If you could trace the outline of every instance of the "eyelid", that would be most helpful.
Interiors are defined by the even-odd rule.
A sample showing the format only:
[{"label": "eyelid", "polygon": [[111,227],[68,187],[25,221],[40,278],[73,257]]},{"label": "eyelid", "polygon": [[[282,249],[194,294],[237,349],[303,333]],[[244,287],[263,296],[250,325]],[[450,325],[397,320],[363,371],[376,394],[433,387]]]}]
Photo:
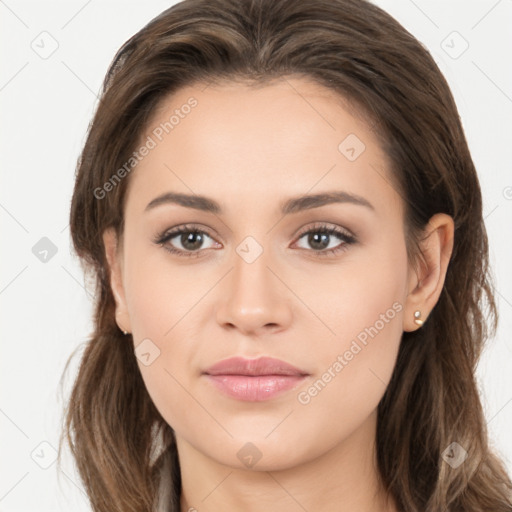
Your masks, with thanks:
[{"label": "eyelid", "polygon": [[157,233],[155,236],[155,239],[161,239],[166,238],[170,236],[174,236],[183,232],[203,232],[209,236],[213,239],[216,237],[212,234],[212,230],[206,226],[200,224],[189,223],[185,224],[181,224]]},{"label": "eyelid", "polygon": [[297,239],[313,230],[334,230],[344,234],[347,238],[351,238],[356,239],[355,235],[348,229],[338,225],[327,222],[317,221],[312,225],[308,225],[300,230],[296,237]]},{"label": "eyelid", "polygon": [[[206,226],[199,224],[183,224],[185,225],[180,225],[169,228],[163,231],[158,232],[154,237],[153,242],[159,245],[162,245],[166,243],[170,240],[183,233],[194,232],[204,233],[209,237],[216,243],[218,243],[215,236],[211,233],[211,229]],[[200,251],[185,251],[191,253]]]}]

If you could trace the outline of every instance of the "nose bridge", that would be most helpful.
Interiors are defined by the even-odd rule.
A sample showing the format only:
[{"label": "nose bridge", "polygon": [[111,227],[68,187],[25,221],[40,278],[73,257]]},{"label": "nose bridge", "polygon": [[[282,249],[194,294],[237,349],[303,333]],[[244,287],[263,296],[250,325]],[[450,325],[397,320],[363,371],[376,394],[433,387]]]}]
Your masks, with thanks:
[{"label": "nose bridge", "polygon": [[270,249],[265,247],[252,237],[246,237],[235,249],[233,256],[233,269],[225,283],[223,291],[222,304],[218,312],[218,321],[222,324],[230,324],[245,332],[257,330],[266,326],[275,328],[278,326],[282,327],[290,321],[291,315],[284,287],[280,285],[279,280],[268,267],[272,267],[272,255]]}]

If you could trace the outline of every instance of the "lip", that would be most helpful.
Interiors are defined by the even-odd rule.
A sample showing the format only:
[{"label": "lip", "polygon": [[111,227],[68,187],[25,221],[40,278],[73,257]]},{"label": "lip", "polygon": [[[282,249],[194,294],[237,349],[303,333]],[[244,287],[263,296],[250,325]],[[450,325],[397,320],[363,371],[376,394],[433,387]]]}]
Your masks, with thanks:
[{"label": "lip", "polygon": [[284,361],[269,357],[262,357],[255,359],[248,359],[240,357],[234,357],[217,362],[202,373],[210,383],[226,395],[239,400],[257,402],[271,399],[299,385],[309,374]]}]

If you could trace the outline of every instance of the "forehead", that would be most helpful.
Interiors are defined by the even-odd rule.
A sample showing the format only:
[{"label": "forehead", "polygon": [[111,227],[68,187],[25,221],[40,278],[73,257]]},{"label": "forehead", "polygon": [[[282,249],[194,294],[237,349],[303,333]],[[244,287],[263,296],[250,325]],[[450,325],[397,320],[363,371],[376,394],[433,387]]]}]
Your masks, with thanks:
[{"label": "forehead", "polygon": [[372,203],[384,207],[391,201],[398,201],[392,185],[387,156],[382,150],[376,135],[350,101],[316,83],[300,78],[285,78],[257,87],[236,83],[210,85],[198,84],[182,88],[162,101],[153,114],[138,144],[152,146],[140,160],[130,178],[130,189],[138,191],[132,201],[139,201],[138,209],[144,208],[155,196],[165,192],[176,191],[217,197],[220,202],[255,207],[271,200],[280,203],[282,198],[333,189],[344,190],[360,196],[373,197]]}]

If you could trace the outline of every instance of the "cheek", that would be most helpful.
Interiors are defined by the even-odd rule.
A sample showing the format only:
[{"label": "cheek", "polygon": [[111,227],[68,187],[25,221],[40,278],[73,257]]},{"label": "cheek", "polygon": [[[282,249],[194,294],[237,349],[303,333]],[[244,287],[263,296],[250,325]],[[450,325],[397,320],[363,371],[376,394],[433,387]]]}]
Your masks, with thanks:
[{"label": "cheek", "polygon": [[385,392],[394,368],[402,331],[399,322],[395,321],[399,314],[379,331],[371,329],[361,331],[365,336],[355,337],[338,345],[338,350],[334,350],[318,375],[298,392],[296,398],[295,418],[301,425],[301,442],[308,447],[307,456],[312,457],[318,452],[327,451],[341,440],[350,438],[376,410]]},{"label": "cheek", "polygon": [[[297,395],[297,402],[304,408],[304,418],[312,432],[323,428],[326,434],[325,442],[329,443],[329,433],[333,436],[340,436],[340,427],[347,435],[363,421],[376,408],[386,389],[394,368],[403,330],[404,291],[406,280],[407,258],[405,248],[398,240],[395,246],[382,246],[373,253],[369,252],[347,260],[345,269],[340,267],[339,278],[316,281],[322,291],[313,302],[315,295],[310,295],[311,301],[325,323],[335,334],[327,332],[322,343],[317,345],[315,351],[318,373]],[[326,415],[333,420],[325,424]]]},{"label": "cheek", "polygon": [[[361,295],[338,305],[336,318],[329,319],[337,335],[325,339],[315,350],[318,372],[296,393],[296,417],[300,422],[304,445],[316,450],[327,450],[341,439],[348,439],[376,409],[386,390],[394,369],[402,335],[403,303],[399,300],[393,300],[398,297],[395,285],[388,287],[381,282],[379,286],[374,286],[366,290],[358,288]],[[315,456],[312,451],[308,456]]]},{"label": "cheek", "polygon": [[[167,253],[162,249],[145,251],[137,247],[131,247],[131,252],[125,262],[125,289],[135,352],[139,354],[137,362],[147,390],[153,402],[161,414],[171,426],[180,425],[189,410],[197,406],[189,392],[193,376],[190,371],[194,366],[200,332],[191,332],[196,330],[196,316],[201,307],[198,302],[215,283],[217,278],[210,272],[197,273],[191,266],[186,269],[171,265]],[[140,354],[150,354],[142,358]]]},{"label": "cheek", "polygon": [[346,340],[355,338],[362,332],[363,339],[365,330],[376,324],[380,332],[383,326],[380,315],[385,315],[385,326],[390,318],[396,326],[395,333],[401,334],[401,316],[400,312],[403,308],[407,278],[407,256],[404,240],[398,234],[394,240],[390,240],[388,235],[383,234],[378,241],[370,247],[361,246],[347,253],[337,266],[318,266],[313,273],[310,269],[300,269],[301,278],[294,290],[324,323],[325,340],[330,339],[333,344],[342,350]]},{"label": "cheek", "polygon": [[[315,446],[313,432],[324,431],[326,447],[337,439],[347,436],[363,422],[377,406],[385,391],[393,372],[403,330],[404,289],[406,277],[406,253],[387,252],[382,248],[373,255],[360,254],[345,260],[334,273],[332,268],[306,273],[294,290],[314,314],[305,310],[297,321],[296,331],[314,335],[305,337],[297,344],[301,353],[312,361],[315,372],[309,382],[298,390],[296,396],[297,412],[303,412],[304,435],[311,436],[311,445]],[[325,417],[333,419],[326,423]],[[317,340],[312,346],[311,339]]]},{"label": "cheek", "polygon": [[140,248],[133,247],[127,259],[125,269],[126,279],[125,286],[127,303],[133,332],[140,337],[153,337],[158,340],[171,337],[176,327],[182,329],[188,314],[208,289],[214,285],[216,276],[210,272],[198,270],[198,266],[182,265],[178,262],[162,248],[158,247]]}]

